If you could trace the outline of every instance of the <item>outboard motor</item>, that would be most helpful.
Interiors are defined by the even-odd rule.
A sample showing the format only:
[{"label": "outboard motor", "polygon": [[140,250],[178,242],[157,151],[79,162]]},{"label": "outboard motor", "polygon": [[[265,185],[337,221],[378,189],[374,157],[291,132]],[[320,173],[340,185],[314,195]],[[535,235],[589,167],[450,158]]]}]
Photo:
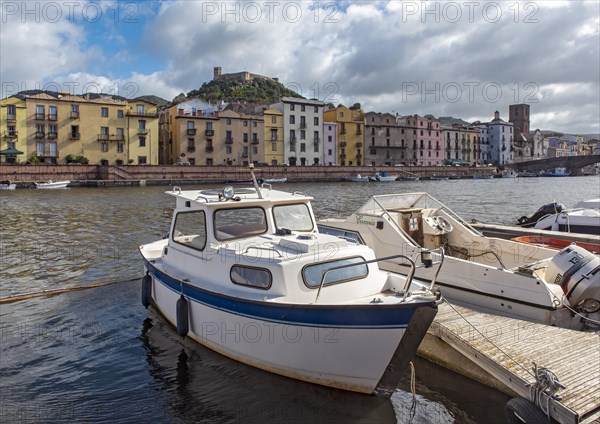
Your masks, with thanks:
[{"label": "outboard motor", "polygon": [[592,253],[576,245],[572,245],[564,248],[552,258],[547,267],[545,275],[547,282],[560,285],[570,304],[575,310],[583,315],[596,321],[600,321],[600,258]]},{"label": "outboard motor", "polygon": [[536,224],[539,219],[547,215],[553,215],[562,212],[565,208],[564,204],[554,202],[545,205],[538,209],[531,217],[523,216],[518,219],[517,225],[527,228],[532,227]]}]

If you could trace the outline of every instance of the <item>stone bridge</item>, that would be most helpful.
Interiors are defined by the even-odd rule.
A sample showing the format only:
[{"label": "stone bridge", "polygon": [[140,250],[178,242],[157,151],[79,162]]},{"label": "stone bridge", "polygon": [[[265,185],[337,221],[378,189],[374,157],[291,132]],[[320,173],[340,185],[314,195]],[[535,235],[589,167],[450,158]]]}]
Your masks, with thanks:
[{"label": "stone bridge", "polygon": [[527,171],[531,172],[546,171],[551,171],[558,167],[564,167],[571,171],[571,175],[581,175],[581,169],[586,166],[591,164],[600,163],[600,155],[588,155],[584,156],[570,156],[544,159],[510,164],[506,164],[505,167],[514,169],[520,172]]}]

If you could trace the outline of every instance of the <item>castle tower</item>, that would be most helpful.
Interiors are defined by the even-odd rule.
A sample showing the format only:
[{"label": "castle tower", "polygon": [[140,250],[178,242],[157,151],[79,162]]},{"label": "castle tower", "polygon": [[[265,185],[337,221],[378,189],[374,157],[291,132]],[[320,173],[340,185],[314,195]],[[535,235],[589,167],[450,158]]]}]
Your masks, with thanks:
[{"label": "castle tower", "polygon": [[218,80],[220,77],[222,73],[222,70],[220,66],[215,66],[214,69],[214,73],[213,80]]},{"label": "castle tower", "polygon": [[526,135],[529,134],[530,124],[529,118],[530,116],[530,105],[526,104],[516,104],[512,105],[509,105],[509,122],[514,124],[515,132]]}]

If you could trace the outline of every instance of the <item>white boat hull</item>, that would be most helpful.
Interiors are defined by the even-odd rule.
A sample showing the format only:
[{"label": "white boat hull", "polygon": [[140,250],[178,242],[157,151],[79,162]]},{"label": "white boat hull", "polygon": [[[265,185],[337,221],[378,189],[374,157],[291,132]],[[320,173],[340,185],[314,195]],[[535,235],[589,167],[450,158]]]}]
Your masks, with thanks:
[{"label": "white boat hull", "polygon": [[41,189],[60,189],[67,188],[68,184],[70,184],[70,181],[57,181],[55,182],[38,183],[36,182],[35,184],[36,188]]},{"label": "white boat hull", "polygon": [[16,185],[15,183],[11,183],[9,184],[0,184],[0,190],[14,190],[16,189]]},{"label": "white boat hull", "polygon": [[[375,393],[382,388],[381,382],[385,379],[384,375],[391,362],[400,356],[397,352],[405,334],[414,335],[414,331],[405,332],[409,322],[403,325],[352,327],[339,328],[334,326],[294,323],[286,322],[286,315],[279,320],[257,318],[244,312],[243,302],[239,303],[235,312],[228,310],[226,306],[219,307],[195,298],[188,292],[185,296],[189,306],[189,337],[201,344],[228,357],[258,368],[292,378],[331,387],[368,394]],[[173,325],[177,325],[177,303],[181,293],[175,289],[172,283],[161,281],[162,275],[151,269],[152,282],[152,300],[164,317]],[[411,326],[421,327],[423,336],[431,323],[421,318],[410,321]],[[421,307],[417,308],[435,311],[435,307]],[[301,308],[307,305],[292,305]],[[213,298],[220,296],[212,293]],[[429,318],[434,318],[435,312]]]}]

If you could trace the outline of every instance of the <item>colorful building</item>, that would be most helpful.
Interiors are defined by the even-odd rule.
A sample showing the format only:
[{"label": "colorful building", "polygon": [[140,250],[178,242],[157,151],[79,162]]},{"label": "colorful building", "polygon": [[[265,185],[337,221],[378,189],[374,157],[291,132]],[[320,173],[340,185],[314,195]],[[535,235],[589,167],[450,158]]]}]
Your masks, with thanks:
[{"label": "colorful building", "polygon": [[395,116],[389,113],[367,112],[365,116],[365,164],[369,164],[373,166],[390,166],[406,164],[406,151],[407,147],[405,133],[405,129],[398,124]]},{"label": "colorful building", "polygon": [[289,165],[299,165],[303,166],[307,165],[320,164],[323,160],[323,134],[323,113],[324,103],[316,100],[311,100],[289,97],[283,97],[279,103],[271,105],[271,108],[281,111],[283,115],[284,141],[285,157]]},{"label": "colorful building", "polygon": [[323,133],[324,134],[323,141],[323,163],[330,166],[337,165],[337,122],[324,122]]},{"label": "colorful building", "polygon": [[263,112],[264,120],[264,156],[259,162],[267,163],[273,165],[278,165],[285,162],[284,139],[284,116],[282,111],[275,109],[268,109]]},{"label": "colorful building", "polygon": [[0,100],[0,152],[2,152],[0,159],[1,163],[21,163],[26,161],[27,144],[26,102],[16,96]]},{"label": "colorful building", "polygon": [[403,129],[407,146],[406,163],[421,166],[432,166],[443,165],[445,157],[443,144],[441,122],[431,117],[422,117],[417,114],[399,117],[398,122]]},{"label": "colorful building", "polygon": [[452,124],[454,125],[442,126],[442,135],[445,159],[454,163],[461,163],[473,165],[482,163],[480,155],[481,145],[481,140],[480,129],[470,125]]},{"label": "colorful building", "polygon": [[500,166],[513,162],[514,151],[513,142],[513,124],[505,121],[501,119],[498,111],[495,111],[494,118],[493,120],[486,124],[488,128],[488,136],[490,160],[493,164]]},{"label": "colorful building", "polygon": [[326,122],[337,122],[337,153],[336,164],[344,166],[360,166],[364,165],[364,133],[365,119],[362,110],[352,110],[344,106],[341,106],[333,109],[326,110],[323,115]]}]

